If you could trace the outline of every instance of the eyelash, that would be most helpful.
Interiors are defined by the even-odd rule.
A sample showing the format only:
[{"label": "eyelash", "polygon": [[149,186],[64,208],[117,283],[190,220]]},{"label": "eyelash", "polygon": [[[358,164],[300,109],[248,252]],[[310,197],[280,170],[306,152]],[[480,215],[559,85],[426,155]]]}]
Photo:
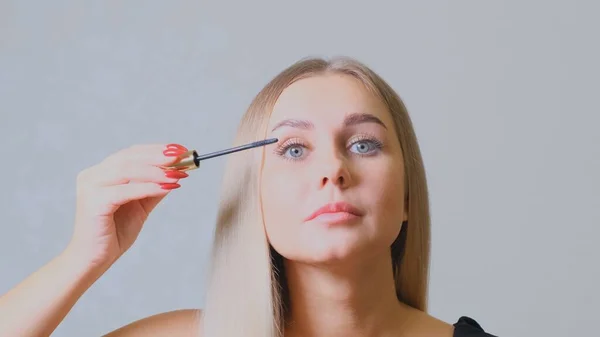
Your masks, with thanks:
[{"label": "eyelash", "polygon": [[274,150],[274,153],[286,159],[293,160],[298,160],[285,157],[284,156],[288,149],[294,146],[299,146],[306,147],[306,144],[299,140],[299,139],[293,138],[295,139],[290,139],[284,142],[280,145]]},{"label": "eyelash", "polygon": [[[307,145],[302,141],[296,138],[288,140],[284,142],[275,149],[274,153],[288,160],[296,161],[300,159],[296,159],[285,157],[285,153],[292,147],[297,146],[307,147]],[[376,151],[380,151],[383,147],[383,143],[374,136],[370,135],[359,135],[354,137],[352,141],[349,146],[350,147],[356,143],[361,142],[368,141],[372,143]],[[372,156],[374,153],[370,153],[366,154],[356,154],[356,155],[365,157]]]}]

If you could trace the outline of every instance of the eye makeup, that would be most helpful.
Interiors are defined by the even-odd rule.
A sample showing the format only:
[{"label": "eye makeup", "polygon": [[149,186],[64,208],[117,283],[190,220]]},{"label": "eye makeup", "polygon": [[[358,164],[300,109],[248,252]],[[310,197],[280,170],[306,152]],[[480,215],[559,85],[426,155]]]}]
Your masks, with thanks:
[{"label": "eye makeup", "polygon": [[[374,135],[367,133],[361,133],[351,137],[346,143],[345,148],[349,150],[355,155],[362,156],[373,156],[380,152],[380,151],[384,146],[384,142]],[[311,145],[300,137],[293,137],[285,140],[273,150],[274,154],[288,160],[301,160],[304,151],[311,151]],[[365,146],[359,147],[357,151],[352,150],[355,145],[363,145]],[[289,153],[288,150],[299,149],[294,152]],[[366,147],[366,151],[363,151]]]}]

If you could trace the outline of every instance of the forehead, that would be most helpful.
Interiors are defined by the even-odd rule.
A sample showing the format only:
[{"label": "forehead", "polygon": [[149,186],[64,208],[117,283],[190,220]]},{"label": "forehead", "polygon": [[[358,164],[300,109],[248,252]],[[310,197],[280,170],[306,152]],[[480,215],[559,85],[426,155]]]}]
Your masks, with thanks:
[{"label": "forehead", "polygon": [[289,118],[309,120],[316,124],[339,125],[347,115],[355,113],[369,113],[379,118],[387,125],[391,125],[391,117],[382,101],[367,90],[363,83],[350,75],[340,74],[328,74],[301,79],[285,89],[279,97],[274,106],[269,123],[269,130],[280,121]]}]

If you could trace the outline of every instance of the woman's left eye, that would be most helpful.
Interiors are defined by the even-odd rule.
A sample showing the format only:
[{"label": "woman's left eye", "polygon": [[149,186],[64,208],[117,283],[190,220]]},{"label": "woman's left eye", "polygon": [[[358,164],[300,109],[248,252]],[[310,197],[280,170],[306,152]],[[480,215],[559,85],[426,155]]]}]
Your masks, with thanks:
[{"label": "woman's left eye", "polygon": [[379,150],[381,147],[380,143],[370,140],[360,140],[355,142],[349,147],[352,151],[362,155],[365,154],[369,154],[374,151]]}]

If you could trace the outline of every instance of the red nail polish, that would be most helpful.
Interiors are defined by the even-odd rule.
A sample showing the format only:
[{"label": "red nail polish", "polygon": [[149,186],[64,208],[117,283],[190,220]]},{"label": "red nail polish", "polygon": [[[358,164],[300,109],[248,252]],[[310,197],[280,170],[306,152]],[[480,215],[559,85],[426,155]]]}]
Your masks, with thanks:
[{"label": "red nail polish", "polygon": [[187,151],[185,151],[180,149],[170,148],[171,149],[164,150],[163,153],[166,156],[173,156],[173,157],[181,155]]},{"label": "red nail polish", "polygon": [[179,149],[184,151],[185,152],[189,151],[188,150],[185,146],[179,144],[172,143],[170,144],[166,145],[167,149]]},{"label": "red nail polish", "polygon": [[181,171],[173,170],[169,170],[165,172],[165,176],[168,178],[173,178],[178,179],[185,178],[189,176],[187,173]]},{"label": "red nail polish", "polygon": [[176,183],[161,183],[159,184],[162,189],[169,190],[175,189],[180,187],[180,185]]}]

